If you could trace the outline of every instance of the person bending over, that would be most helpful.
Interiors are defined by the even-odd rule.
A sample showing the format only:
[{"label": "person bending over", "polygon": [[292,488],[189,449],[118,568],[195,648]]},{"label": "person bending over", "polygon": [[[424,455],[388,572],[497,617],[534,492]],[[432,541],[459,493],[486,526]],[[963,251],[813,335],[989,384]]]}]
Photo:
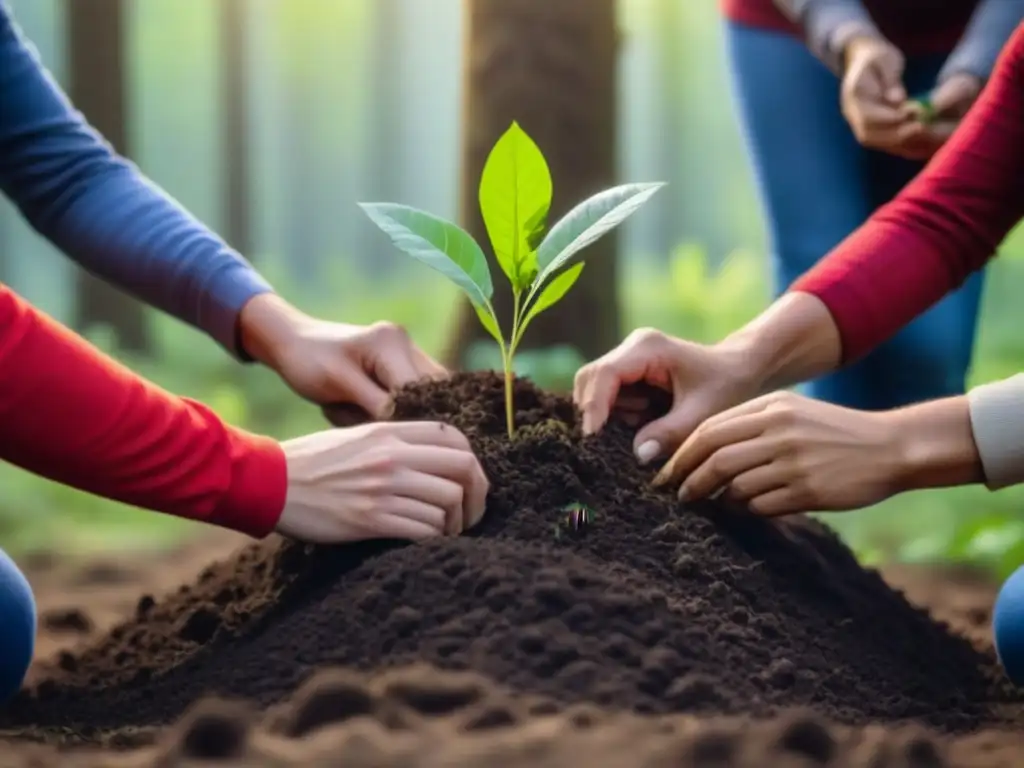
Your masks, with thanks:
[{"label": "person bending over", "polygon": [[[871,505],[902,491],[980,483],[994,489],[1024,482],[1024,374],[976,387],[968,393],[883,412],[856,410],[776,390],[849,365],[888,339],[985,265],[1012,227],[1024,216],[1024,27],[1019,25],[1001,56],[990,81],[962,125],[918,177],[752,322],[716,345],[703,346],[647,329],[635,332],[617,348],[579,371],[574,391],[587,433],[599,430],[616,409],[630,419],[643,418],[644,401],[628,388],[641,381],[671,391],[674,402],[669,414],[645,424],[637,433],[635,448],[640,462],[671,456],[655,479],[659,484],[678,484],[682,498],[701,499],[719,493],[760,515],[777,516],[809,511],[848,510]],[[1024,684],[1024,571],[1022,567],[1005,582],[994,608],[994,635],[998,653],[1011,680]],[[904,375],[918,375],[911,358]],[[941,335],[928,343],[945,343]]]},{"label": "person bending over", "polygon": [[[920,172],[924,161],[945,141],[976,98],[1005,42],[1024,17],[1023,0],[718,0],[725,19],[725,39],[739,115],[766,216],[775,289],[781,293]],[[809,395],[847,407],[877,410],[963,393],[976,333],[984,276],[979,269],[958,288],[856,362],[815,379],[802,388]],[[928,93],[938,120],[926,124],[907,99]]]},{"label": "person bending over", "polygon": [[[274,532],[306,542],[333,543],[379,538],[415,540],[458,534],[478,522],[482,515],[489,484],[463,433],[439,422],[379,422],[346,429],[334,429],[280,442],[228,426],[208,408],[198,402],[174,396],[133,374],[0,284],[0,459],[61,483],[125,503],[234,530],[259,538]],[[0,548],[0,703],[17,691],[32,658],[36,626],[36,611],[30,587],[10,558]]]},{"label": "person bending over", "polygon": [[[0,458],[61,482],[131,504],[199,520],[261,536],[273,530],[304,540],[328,542],[377,537],[416,539],[459,531],[479,519],[487,486],[479,465],[459,431],[439,424],[381,424],[320,433],[281,444],[227,427],[201,404],[174,397],[128,372],[0,286]],[[37,231],[92,273],[204,331],[242,362],[257,360],[275,370],[296,393],[322,405],[353,403],[377,420],[388,415],[393,390],[415,379],[445,375],[444,369],[415,346],[401,328],[384,322],[365,328],[316,320],[284,302],[250,264],[110,148],[76,112],[16,25],[8,7],[0,0],[0,187]],[[36,610],[26,581],[10,559],[0,551],[0,701],[17,689],[32,655]]]},{"label": "person bending over", "polygon": [[389,409],[389,391],[420,377],[444,375],[443,368],[414,346],[401,328],[384,322],[366,328],[316,320],[282,300],[250,264],[108,146],[74,109],[17,26],[4,0],[0,0],[0,187],[35,229],[88,271],[205,332],[241,362],[258,361],[274,369],[296,393],[324,406],[350,402],[378,419]]}]

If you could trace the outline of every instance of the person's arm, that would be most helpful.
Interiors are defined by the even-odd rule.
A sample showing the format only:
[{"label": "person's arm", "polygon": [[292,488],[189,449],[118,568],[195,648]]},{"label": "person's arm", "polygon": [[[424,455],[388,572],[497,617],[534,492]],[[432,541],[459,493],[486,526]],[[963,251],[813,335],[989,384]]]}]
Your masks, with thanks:
[{"label": "person's arm", "polygon": [[804,31],[806,43],[812,53],[837,74],[843,70],[843,56],[846,45],[852,38],[883,37],[861,0],[774,0],[776,7],[793,22],[799,24]]},{"label": "person's arm", "polygon": [[249,359],[238,343],[238,314],[249,299],[272,290],[250,264],[110,148],[74,109],[15,24],[5,4],[0,6],[0,188],[15,202],[32,226],[87,270],[207,333],[239,358]]},{"label": "person's arm", "polygon": [[206,406],[173,395],[140,378],[0,285],[0,442],[0,459],[61,483],[136,506],[237,530],[261,538],[272,531],[281,515],[287,492],[287,470],[284,453],[277,442],[227,426]]},{"label": "person's arm", "polygon": [[1016,28],[1024,19],[1024,0],[980,0],[960,41],[943,66],[938,78],[940,83],[955,75],[969,74],[984,82],[989,78],[1000,52]]},{"label": "person's arm", "polygon": [[984,482],[989,489],[996,490],[1024,482],[1024,373],[1009,378],[975,387],[964,396],[950,397],[910,406],[890,412],[893,425],[901,437],[900,484],[903,490],[949,487]]},{"label": "person's arm", "polygon": [[781,388],[817,376],[869,352],[958,286],[974,271],[983,267],[1024,211],[1024,25],[1017,30],[999,60],[988,85],[958,130],[917,178],[811,270],[793,284],[787,294],[752,323],[721,343],[742,353],[758,387]]}]

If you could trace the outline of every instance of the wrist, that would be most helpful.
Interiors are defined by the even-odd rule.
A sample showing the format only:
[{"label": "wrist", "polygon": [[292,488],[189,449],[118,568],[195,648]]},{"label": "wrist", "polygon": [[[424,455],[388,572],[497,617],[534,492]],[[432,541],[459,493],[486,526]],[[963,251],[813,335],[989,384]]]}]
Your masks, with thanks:
[{"label": "wrist", "polygon": [[775,302],[756,319],[718,344],[717,348],[726,356],[736,360],[736,365],[749,388],[760,394],[788,387],[836,369],[841,363],[841,341],[838,329],[827,306],[813,294],[791,291]]},{"label": "wrist", "polygon": [[974,439],[968,398],[964,395],[933,401],[881,414],[889,422],[894,456],[893,464],[901,490],[916,490],[964,485],[980,482],[984,479],[980,457]]},{"label": "wrist", "polygon": [[877,49],[881,45],[891,45],[877,29],[870,25],[855,21],[837,28],[830,39],[830,46],[836,52],[845,72],[856,58],[866,52]]},{"label": "wrist", "polygon": [[310,318],[276,294],[267,293],[256,296],[244,305],[238,316],[239,339],[243,351],[254,359],[273,369],[277,369],[283,353],[295,343]]}]

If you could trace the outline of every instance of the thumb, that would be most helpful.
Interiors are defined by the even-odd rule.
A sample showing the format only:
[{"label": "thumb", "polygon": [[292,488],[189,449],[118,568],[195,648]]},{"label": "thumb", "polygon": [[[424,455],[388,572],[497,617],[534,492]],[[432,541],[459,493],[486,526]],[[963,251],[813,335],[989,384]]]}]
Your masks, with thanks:
[{"label": "thumb", "polygon": [[885,98],[892,104],[901,104],[907,100],[908,96],[905,87],[900,83],[887,88],[885,92]]},{"label": "thumb", "polygon": [[665,416],[650,422],[638,431],[634,440],[634,451],[640,463],[644,466],[657,458],[673,452],[699,426],[701,419],[693,408],[676,407]]},{"label": "thumb", "polygon": [[962,105],[971,101],[974,95],[974,84],[969,80],[962,77],[951,77],[936,88],[932,93],[931,98],[933,110],[936,115],[943,115],[944,113],[958,111]]}]

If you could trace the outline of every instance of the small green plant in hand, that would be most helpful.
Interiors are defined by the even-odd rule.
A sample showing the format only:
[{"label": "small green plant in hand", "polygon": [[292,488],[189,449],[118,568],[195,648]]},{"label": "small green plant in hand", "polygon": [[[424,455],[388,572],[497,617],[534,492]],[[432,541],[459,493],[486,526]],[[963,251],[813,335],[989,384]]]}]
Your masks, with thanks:
[{"label": "small green plant in hand", "polygon": [[910,100],[910,104],[918,121],[924,125],[929,125],[935,122],[937,115],[932,101],[929,95],[923,95]]},{"label": "small green plant in hand", "polygon": [[492,305],[493,284],[485,253],[471,235],[457,225],[420,210],[394,203],[360,203],[360,207],[400,250],[444,274],[468,296],[484,328],[498,343],[505,376],[505,406],[509,438],[514,435],[513,357],[531,320],[564,297],[583,271],[583,250],[632,215],[653,196],[663,183],[626,184],[610,188],[581,202],[546,232],[547,218],[552,201],[553,185],[546,160],[537,145],[515,121],[494,145],[486,161],[479,188],[479,205],[495,257],[511,285],[513,300],[512,327],[504,332]]}]

